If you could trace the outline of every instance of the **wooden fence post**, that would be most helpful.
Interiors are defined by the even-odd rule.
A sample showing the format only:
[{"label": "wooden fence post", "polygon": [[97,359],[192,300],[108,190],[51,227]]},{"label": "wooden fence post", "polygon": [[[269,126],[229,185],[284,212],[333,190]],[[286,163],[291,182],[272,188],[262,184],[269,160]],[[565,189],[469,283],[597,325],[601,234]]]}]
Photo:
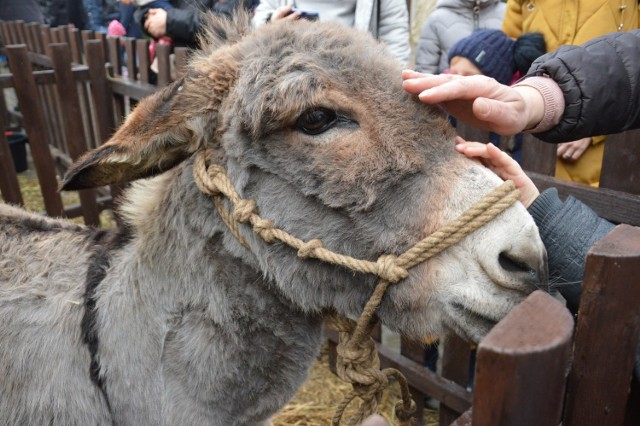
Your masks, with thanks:
[{"label": "wooden fence post", "polygon": [[575,357],[568,381],[567,397],[563,424],[567,426],[594,425],[619,425],[623,423],[640,329],[640,236],[640,228],[624,225],[620,225],[593,246],[588,254],[576,330],[574,350]]},{"label": "wooden fence post", "polygon": [[[83,122],[81,118],[82,114],[76,82],[73,75],[71,65],[71,55],[69,45],[65,44],[51,44],[53,66],[56,79],[56,85],[61,103],[65,106],[62,110],[64,128],[66,135],[68,153],[74,161],[87,151]],[[78,191],[82,208],[82,212],[86,225],[100,226],[99,209],[97,203],[95,190],[91,189]]]},{"label": "wooden fence post", "polygon": [[28,57],[26,45],[7,46],[7,51],[15,89],[24,119],[24,125],[29,137],[32,156],[40,185],[47,214],[53,217],[60,217],[64,215],[63,204],[58,189],[58,184],[49,147],[49,141],[46,131],[45,117],[42,106],[38,99],[38,93],[31,65]]},{"label": "wooden fence post", "polygon": [[[556,426],[560,423],[567,368],[570,360],[573,319],[570,313],[562,304],[547,293],[536,291],[514,309],[490,331],[478,347],[472,414],[473,426]],[[581,423],[584,425],[605,423]]]}]

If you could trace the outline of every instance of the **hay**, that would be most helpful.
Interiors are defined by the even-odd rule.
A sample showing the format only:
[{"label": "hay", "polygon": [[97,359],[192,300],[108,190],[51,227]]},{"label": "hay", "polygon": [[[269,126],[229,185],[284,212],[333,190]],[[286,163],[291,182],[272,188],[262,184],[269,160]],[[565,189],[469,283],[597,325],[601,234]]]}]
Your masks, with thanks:
[{"label": "hay", "polygon": [[[330,426],[336,408],[344,396],[351,390],[351,386],[332,373],[328,365],[328,352],[327,345],[324,345],[321,353],[311,370],[309,377],[291,401],[278,413],[272,419],[271,426]],[[388,390],[384,392],[380,407],[380,414],[388,420],[392,426],[396,425],[393,409],[396,402],[400,400],[400,395],[395,384],[392,384]],[[436,411],[425,410],[425,426],[438,426],[438,415]],[[355,403],[347,408],[344,417],[344,421],[357,410]]]}]

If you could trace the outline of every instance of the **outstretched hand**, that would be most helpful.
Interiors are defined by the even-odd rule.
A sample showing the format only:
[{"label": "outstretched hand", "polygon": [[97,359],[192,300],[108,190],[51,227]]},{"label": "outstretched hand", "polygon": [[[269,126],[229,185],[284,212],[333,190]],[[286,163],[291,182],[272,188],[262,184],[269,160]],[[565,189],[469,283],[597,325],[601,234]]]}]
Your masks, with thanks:
[{"label": "outstretched hand", "polygon": [[512,180],[517,188],[520,192],[520,200],[525,207],[529,207],[534,200],[539,196],[539,192],[536,186],[524,172],[518,163],[508,155],[492,144],[491,143],[485,144],[477,142],[468,142],[458,136],[456,139],[456,144],[455,149],[460,152],[471,158],[477,158],[487,167],[504,180]]},{"label": "outstretched hand", "polygon": [[403,87],[407,92],[418,95],[421,101],[430,104],[440,104],[452,115],[471,126],[503,135],[514,135],[528,128],[532,128],[543,119],[544,111],[544,105],[542,97],[536,89],[524,86],[513,88],[499,83],[493,79],[482,75],[464,76],[449,74],[430,75],[407,70],[402,72]]}]

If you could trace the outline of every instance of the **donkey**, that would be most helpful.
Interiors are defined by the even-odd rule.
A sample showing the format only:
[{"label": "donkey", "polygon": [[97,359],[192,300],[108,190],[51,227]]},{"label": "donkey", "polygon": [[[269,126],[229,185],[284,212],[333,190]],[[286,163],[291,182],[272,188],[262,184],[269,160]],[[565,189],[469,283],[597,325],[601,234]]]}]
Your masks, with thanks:
[{"label": "donkey", "polygon": [[[97,230],[33,214],[2,204],[0,210],[0,424],[107,425],[187,424],[238,425],[263,424],[293,396],[319,352],[324,311],[331,310],[356,319],[375,286],[376,277],[313,260],[300,260],[292,249],[280,243],[266,244],[246,226],[239,227],[246,247],[230,232],[211,200],[193,182],[194,153],[207,147],[216,163],[224,167],[239,194],[256,202],[261,216],[304,241],[318,238],[331,250],[362,259],[374,259],[385,253],[398,254],[460,214],[502,182],[490,170],[454,151],[454,133],[438,108],[424,105],[401,89],[400,65],[369,34],[327,23],[274,23],[252,32],[247,15],[239,14],[232,22],[211,18],[203,39],[204,49],[195,54],[184,77],[141,102],[108,142],[83,156],[69,170],[62,187],[68,190],[134,181],[118,204],[124,226],[114,231]],[[377,312],[381,322],[392,329],[416,339],[450,329],[475,342],[538,286],[546,285],[546,254],[535,225],[523,206],[516,203],[478,231],[409,272],[410,276],[389,288]]]}]

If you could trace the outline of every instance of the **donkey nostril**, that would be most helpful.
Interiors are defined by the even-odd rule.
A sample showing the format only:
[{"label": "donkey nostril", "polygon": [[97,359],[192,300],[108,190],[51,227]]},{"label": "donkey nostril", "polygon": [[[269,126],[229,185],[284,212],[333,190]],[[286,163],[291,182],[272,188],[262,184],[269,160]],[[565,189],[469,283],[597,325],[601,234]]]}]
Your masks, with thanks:
[{"label": "donkey nostril", "polygon": [[535,273],[535,268],[533,268],[523,261],[510,256],[505,252],[500,252],[498,261],[501,267],[505,270],[511,272],[516,272]]},{"label": "donkey nostril", "polygon": [[498,261],[500,266],[503,270],[517,275],[526,282],[540,289],[547,290],[548,292],[548,274],[546,256],[540,261],[528,262],[507,252],[502,252],[499,254]]}]

